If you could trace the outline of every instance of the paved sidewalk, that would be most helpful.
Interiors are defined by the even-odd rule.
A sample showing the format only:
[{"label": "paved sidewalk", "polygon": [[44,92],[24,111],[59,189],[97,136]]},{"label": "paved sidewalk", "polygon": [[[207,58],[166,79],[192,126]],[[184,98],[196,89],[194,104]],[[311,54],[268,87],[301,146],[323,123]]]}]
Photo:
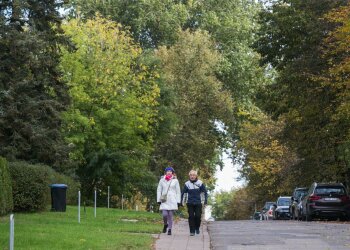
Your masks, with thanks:
[{"label": "paved sidewalk", "polygon": [[161,233],[155,245],[156,250],[210,250],[210,240],[207,228],[206,222],[202,223],[200,230],[200,235],[190,236],[189,233],[189,229],[187,220],[182,220],[174,224],[172,231],[172,235],[170,236],[165,233]]}]

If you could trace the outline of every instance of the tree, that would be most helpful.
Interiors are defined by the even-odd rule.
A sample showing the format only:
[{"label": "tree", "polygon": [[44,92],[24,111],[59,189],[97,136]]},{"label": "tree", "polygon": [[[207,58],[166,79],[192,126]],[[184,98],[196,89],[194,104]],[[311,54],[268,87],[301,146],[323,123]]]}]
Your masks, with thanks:
[{"label": "tree", "polygon": [[144,185],[150,180],[151,184],[156,181],[152,178],[144,179],[147,174],[147,163],[153,147],[152,142],[153,126],[155,121],[157,101],[159,94],[159,89],[155,81],[156,73],[149,70],[146,66],[139,62],[139,57],[142,51],[140,47],[133,41],[128,32],[123,31],[120,25],[98,16],[93,19],[86,20],[72,19],[63,27],[67,35],[71,37],[76,49],[73,51],[63,50],[61,65],[65,80],[69,87],[69,93],[72,99],[72,103],[68,111],[63,114],[65,123],[64,132],[67,140],[73,147],[71,157],[79,163],[79,173],[85,195],[90,195],[95,187],[102,189],[110,184],[114,193],[132,194],[137,187],[139,191],[147,190]]},{"label": "tree", "polygon": [[264,114],[261,113],[256,115],[256,123],[248,122],[244,123],[240,132],[240,140],[238,144],[239,148],[245,152],[245,163],[240,171],[242,176],[248,181],[247,188],[253,192],[248,192],[254,194],[255,199],[258,203],[262,203],[267,200],[274,200],[277,196],[292,192],[294,186],[299,184],[300,180],[293,178],[297,170],[294,167],[298,161],[296,154],[282,142],[282,132],[285,126],[284,122],[280,121],[276,122],[272,120]]},{"label": "tree", "polygon": [[246,187],[244,187],[237,190],[235,190],[234,194],[226,209],[225,219],[230,220],[246,220],[250,218],[253,215],[256,203],[254,199],[255,197],[251,195],[251,194],[250,190]]},{"label": "tree", "polygon": [[[176,130],[171,134],[165,140],[158,143],[156,151],[158,157],[170,160],[180,172],[180,179],[185,177],[190,169],[195,168],[200,169],[201,178],[210,179],[215,170],[215,165],[211,162],[215,160],[218,153],[218,149],[225,147],[230,139],[224,130],[225,126],[232,123],[232,114],[233,104],[228,91],[224,90],[221,82],[216,79],[215,72],[216,68],[220,59],[220,55],[213,49],[213,44],[206,32],[197,31],[193,33],[188,30],[186,31],[180,31],[178,41],[175,45],[169,48],[161,47],[157,53],[161,63],[161,68],[164,75],[164,84],[173,91],[174,95],[171,107],[177,118],[176,125]],[[223,127],[218,124],[221,123]]]},{"label": "tree", "polygon": [[136,41],[140,43],[143,48],[155,48],[162,45],[172,45],[176,39],[176,35],[178,28],[183,27],[189,17],[188,4],[181,2],[183,1],[162,0],[128,1],[119,0],[115,1],[76,0],[72,2],[74,16],[81,16],[84,18],[90,18],[99,13],[105,17],[109,17],[113,20],[121,24],[126,27],[129,27],[132,35]]},{"label": "tree", "polygon": [[259,56],[251,47],[256,38],[254,32],[257,28],[257,16],[260,6],[253,1],[247,0],[213,0],[203,1],[199,0],[187,1],[154,0],[138,1],[107,1],[77,0],[72,2],[74,14],[88,18],[99,13],[130,28],[131,33],[136,41],[140,41],[141,47],[154,49],[160,46],[170,46],[177,42],[177,31],[189,29],[193,31],[199,30],[207,30],[216,44],[216,49],[224,56],[217,72],[226,88],[230,90],[237,103],[237,110],[238,116],[243,116],[244,111],[239,113],[239,109],[249,109],[252,105],[251,100],[254,96],[257,86],[266,82],[264,71],[259,65]]},{"label": "tree", "polygon": [[[234,146],[232,142],[237,140],[240,125],[244,120],[249,119],[255,108],[254,100],[256,92],[260,85],[266,84],[269,80],[265,75],[265,70],[259,66],[259,56],[251,47],[256,38],[253,33],[257,26],[256,18],[260,6],[253,1],[247,0],[224,0],[218,1],[214,0],[204,1],[199,0],[189,1],[152,0],[140,1],[109,1],[75,0],[73,4],[73,15],[88,18],[95,15],[98,11],[102,15],[122,24],[130,29],[131,34],[147,51],[143,54],[152,65],[158,65],[152,58],[152,52],[162,46],[170,47],[178,43],[178,32],[189,30],[193,32],[202,30],[207,31],[214,44],[213,48],[222,56],[213,73],[222,84],[224,89],[229,92],[230,96],[235,102],[230,123],[226,123],[227,137],[232,137],[229,144],[224,145],[227,149]],[[159,85],[161,89],[158,124],[157,128],[156,145],[159,145],[150,167],[157,173],[163,166],[173,159],[168,151],[169,147],[161,146],[165,141],[169,141],[167,134],[176,134],[176,125],[182,118],[171,108],[171,104],[178,94],[165,83],[160,80]],[[219,146],[216,150],[215,160],[205,161],[211,168],[215,168],[221,150]],[[184,145],[189,151],[199,151],[195,148],[188,148],[196,144]],[[186,132],[184,127],[184,136],[190,135],[190,130]],[[212,154],[207,158],[213,158]]]},{"label": "tree", "polygon": [[330,116],[330,122],[327,126],[327,129],[332,136],[332,141],[334,148],[334,159],[337,163],[337,175],[342,176],[341,180],[348,184],[350,183],[350,119],[350,86],[349,82],[350,64],[349,46],[350,32],[350,26],[349,22],[350,14],[350,4],[333,10],[325,16],[325,19],[337,27],[324,39],[324,56],[327,60],[329,67],[317,78],[322,82],[322,86],[327,87],[328,90],[333,93],[334,99],[329,104],[329,109],[335,111]]},{"label": "tree", "polygon": [[273,66],[279,71],[275,83],[262,89],[260,96],[263,100],[261,107],[275,119],[282,119],[286,124],[283,130],[284,142],[289,148],[296,152],[300,160],[296,166],[295,179],[303,179],[303,185],[308,186],[314,181],[344,181],[342,170],[342,164],[337,156],[337,145],[334,134],[330,128],[332,121],[332,116],[336,111],[336,106],[334,102],[336,98],[336,93],[330,90],[329,86],[325,85],[319,77],[329,66],[327,60],[323,55],[323,42],[326,36],[337,26],[324,19],[324,15],[334,8],[344,5],[348,1],[329,1],[325,0],[319,1],[310,0],[306,1],[295,0],[277,1],[268,9],[262,13],[262,25],[260,38],[256,45],[258,50],[262,55],[262,62]]},{"label": "tree", "polygon": [[0,62],[0,155],[4,156],[10,160],[19,159],[35,162],[45,163],[53,166],[58,170],[62,172],[67,165],[68,153],[68,148],[61,135],[61,112],[65,110],[69,102],[66,85],[61,79],[61,74],[57,67],[59,62],[59,51],[58,46],[65,44],[66,40],[60,27],[61,20],[57,9],[63,5],[61,1],[49,1],[1,1],[0,6]]},{"label": "tree", "polygon": [[214,201],[212,205],[212,214],[216,221],[217,220],[223,220],[227,219],[227,215],[228,207],[230,206],[236,191],[234,190],[230,191],[224,191],[217,193],[214,194]]}]

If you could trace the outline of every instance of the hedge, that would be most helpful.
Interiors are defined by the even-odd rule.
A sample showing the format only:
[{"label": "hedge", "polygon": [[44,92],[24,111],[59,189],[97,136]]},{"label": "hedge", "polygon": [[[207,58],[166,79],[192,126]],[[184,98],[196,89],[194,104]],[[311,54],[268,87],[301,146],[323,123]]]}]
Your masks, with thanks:
[{"label": "hedge", "polygon": [[17,162],[9,162],[9,169],[11,174],[12,180],[14,211],[24,211],[31,212],[44,210],[51,203],[50,190],[49,185],[55,183],[63,183],[68,185],[67,196],[67,204],[75,204],[77,199],[77,193],[79,189],[79,185],[73,179],[58,173],[48,166],[38,164],[34,165],[21,161]]},{"label": "hedge", "polygon": [[8,167],[6,159],[2,157],[0,157],[0,191],[1,189],[0,196],[0,215],[4,215],[12,211],[13,209],[12,187],[11,182],[11,178],[8,169]]}]

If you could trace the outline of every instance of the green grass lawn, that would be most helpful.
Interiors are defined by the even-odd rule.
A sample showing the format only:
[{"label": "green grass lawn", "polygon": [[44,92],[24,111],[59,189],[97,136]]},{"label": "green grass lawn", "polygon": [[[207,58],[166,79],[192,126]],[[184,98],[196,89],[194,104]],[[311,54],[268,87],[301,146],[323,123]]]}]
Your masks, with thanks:
[{"label": "green grass lawn", "polygon": [[[19,213],[15,214],[15,249],[63,249],[67,250],[72,249],[151,249],[153,242],[152,234],[160,233],[162,228],[161,217],[158,213],[153,213],[130,211],[115,209],[97,208],[97,218],[94,218],[94,212],[93,208],[88,207],[85,213],[81,208],[81,224],[78,223],[77,214],[77,207],[68,206],[66,213],[57,212],[25,213]],[[4,217],[0,217],[0,250],[8,249],[9,229],[9,216]],[[138,220],[136,222],[127,220]]]}]

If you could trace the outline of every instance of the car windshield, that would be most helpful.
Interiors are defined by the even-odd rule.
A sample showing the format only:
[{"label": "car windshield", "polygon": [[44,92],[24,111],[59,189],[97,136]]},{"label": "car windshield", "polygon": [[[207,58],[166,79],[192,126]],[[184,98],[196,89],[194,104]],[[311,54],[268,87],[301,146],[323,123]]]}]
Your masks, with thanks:
[{"label": "car windshield", "polygon": [[273,202],[268,202],[270,203],[266,203],[264,207],[264,209],[268,210],[269,208],[270,210],[270,206],[273,205]]},{"label": "car windshield", "polygon": [[301,196],[305,196],[305,194],[309,191],[305,190],[296,190],[295,193],[295,198],[299,199]]},{"label": "car windshield", "polygon": [[277,203],[278,206],[289,206],[290,204],[290,199],[279,199]]},{"label": "car windshield", "polygon": [[343,187],[327,186],[323,186],[321,187],[317,187],[315,191],[315,194],[326,194],[324,195],[332,194],[345,195],[345,189]]}]

